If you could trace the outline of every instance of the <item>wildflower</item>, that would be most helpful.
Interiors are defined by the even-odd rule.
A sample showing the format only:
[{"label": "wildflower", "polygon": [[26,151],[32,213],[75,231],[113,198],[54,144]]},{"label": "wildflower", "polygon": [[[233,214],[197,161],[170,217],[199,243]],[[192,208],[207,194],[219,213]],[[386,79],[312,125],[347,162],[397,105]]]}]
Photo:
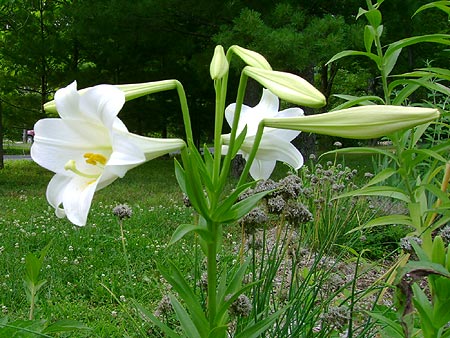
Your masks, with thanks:
[{"label": "wildflower", "polygon": [[119,218],[121,220],[126,218],[130,218],[132,215],[132,209],[126,204],[120,204],[113,208],[113,214]]},{"label": "wildflower", "polygon": [[295,225],[303,224],[313,220],[313,217],[311,213],[307,208],[307,207],[302,204],[295,201],[289,201],[285,207],[283,211],[286,219],[288,221]]},{"label": "wildflower", "polygon": [[292,198],[294,199],[298,197],[302,192],[302,182],[299,176],[291,174],[282,179],[278,182],[278,192],[288,199]]},{"label": "wildflower", "polygon": [[[303,164],[303,157],[296,147],[289,143],[298,135],[300,131],[281,130],[270,128],[265,128],[264,132],[255,158],[250,169],[250,174],[255,180],[264,179],[268,179],[275,167],[276,161],[283,161],[298,170]],[[243,104],[238,125],[237,134],[241,133],[246,125],[247,129],[246,137],[239,152],[247,160],[253,146],[260,121],[264,118],[275,117],[279,118],[296,117],[303,115],[303,111],[299,108],[290,108],[279,112],[279,101],[278,97],[265,88],[260,103],[252,108]],[[232,126],[236,107],[235,103],[226,107],[225,116],[229,125]],[[229,135],[223,135],[223,140],[226,145],[229,140]]]},{"label": "wildflower", "polygon": [[154,314],[157,317],[164,317],[170,314],[173,310],[172,305],[170,299],[168,295],[164,295],[160,301]]},{"label": "wildflower", "polygon": [[262,209],[258,207],[256,207],[246,215],[239,221],[240,223],[244,228],[246,233],[249,234],[254,233],[257,228],[268,221],[268,217]]},{"label": "wildflower", "polygon": [[280,195],[278,195],[274,197],[268,199],[267,203],[268,209],[270,213],[279,214],[284,208],[286,204],[286,202],[282,196]]},{"label": "wildflower", "polygon": [[38,121],[34,127],[35,133],[34,143],[31,149],[31,156],[36,163],[56,173],[51,180],[47,188],[47,199],[58,217],[66,217],[73,223],[80,226],[85,225],[94,193],[108,185],[119,177],[123,177],[127,171],[149,160],[167,153],[184,147],[184,141],[177,139],[152,139],[129,133],[122,121],[116,117],[125,102],[125,94],[116,87],[109,85],[101,85],[86,89],[81,93],[77,91],[76,81],[68,86],[57,91],[55,95],[55,106],[61,118],[49,118]]},{"label": "wildflower", "polygon": [[242,294],[238,296],[238,297],[230,306],[229,310],[231,314],[237,316],[241,317],[245,317],[249,316],[252,310],[252,305],[250,300],[246,295]]},{"label": "wildflower", "polygon": [[338,141],[334,142],[333,145],[337,148],[341,148],[342,147],[342,143]]},{"label": "wildflower", "polygon": [[412,236],[406,236],[408,237],[401,238],[400,241],[400,248],[407,252],[411,253],[414,251],[412,247],[411,242],[413,241],[420,245],[421,243],[422,245],[422,241],[420,238]]}]

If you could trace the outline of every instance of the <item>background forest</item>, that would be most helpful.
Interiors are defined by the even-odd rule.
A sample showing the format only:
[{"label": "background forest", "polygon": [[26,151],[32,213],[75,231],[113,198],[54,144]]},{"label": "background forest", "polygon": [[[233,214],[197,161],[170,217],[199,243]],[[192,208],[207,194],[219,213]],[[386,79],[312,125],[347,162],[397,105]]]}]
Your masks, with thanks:
[{"label": "background forest", "polygon": [[[344,93],[353,95],[376,94],[381,90],[374,66],[362,58],[347,58],[326,66],[327,61],[337,52],[347,49],[364,50],[363,34],[364,22],[356,20],[358,9],[366,3],[362,0],[329,1],[321,0],[272,1],[264,0],[242,1],[146,0],[125,1],[98,0],[94,1],[78,0],[2,0],[0,7],[0,142],[4,138],[20,140],[23,129],[31,129],[36,121],[46,115],[41,105],[51,99],[57,89],[77,79],[79,89],[101,83],[133,83],[175,78],[182,82],[189,96],[195,137],[199,143],[208,142],[212,132],[214,95],[208,69],[214,46],[221,43],[226,49],[234,43],[259,52],[272,61],[274,69],[295,73],[307,79],[324,93],[330,106],[336,105],[337,99],[332,97],[332,93]],[[182,128],[182,118],[172,93],[156,95],[128,103],[120,115],[132,132],[144,135],[167,136],[178,136]],[[417,16],[411,16],[427,0],[388,0],[383,4],[384,44],[414,35],[449,32],[448,17],[442,11],[427,11]],[[428,44],[419,44],[404,49],[393,73],[400,73],[428,65],[438,67],[447,66],[448,56],[441,47]],[[249,105],[258,102],[260,93],[255,91],[253,96],[250,85]]]}]

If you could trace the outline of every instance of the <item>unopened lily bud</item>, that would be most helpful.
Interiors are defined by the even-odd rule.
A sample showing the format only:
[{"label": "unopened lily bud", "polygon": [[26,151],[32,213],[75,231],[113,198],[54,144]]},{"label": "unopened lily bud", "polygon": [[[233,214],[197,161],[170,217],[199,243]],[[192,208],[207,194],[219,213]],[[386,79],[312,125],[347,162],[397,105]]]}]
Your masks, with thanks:
[{"label": "unopened lily bud", "polygon": [[260,54],[251,50],[246,49],[242,47],[236,45],[232,45],[229,50],[233,52],[238,56],[248,65],[254,67],[268,70],[272,70],[272,68],[267,60]]},{"label": "unopened lily bud", "polygon": [[[121,90],[125,95],[125,101],[129,101],[149,94],[168,90],[172,90],[176,88],[180,85],[179,81],[175,80],[161,80],[163,81],[158,81],[142,83],[131,84],[115,85],[115,87]],[[54,100],[44,103],[44,110],[49,113],[53,113],[57,114],[57,108]],[[86,92],[92,88],[89,87],[77,90],[78,94],[82,96]]]},{"label": "unopened lily bud", "polygon": [[215,49],[214,53],[210,66],[210,74],[212,79],[215,80],[222,78],[227,72],[229,68],[229,65],[223,48],[221,45],[217,45]]},{"label": "unopened lily bud", "polygon": [[281,99],[303,106],[313,107],[317,108],[326,105],[326,99],[324,95],[312,85],[304,79],[299,76],[290,73],[268,70],[247,66],[244,70],[247,75],[257,81]]},{"label": "unopened lily bud", "polygon": [[410,107],[402,106],[380,105],[368,105],[329,112],[322,114],[290,118],[270,118],[264,119],[264,126],[282,129],[288,129],[347,138],[362,139],[366,139],[375,138],[387,135],[400,130],[408,129],[421,124],[426,123],[438,118],[440,114],[438,110],[433,108]]}]

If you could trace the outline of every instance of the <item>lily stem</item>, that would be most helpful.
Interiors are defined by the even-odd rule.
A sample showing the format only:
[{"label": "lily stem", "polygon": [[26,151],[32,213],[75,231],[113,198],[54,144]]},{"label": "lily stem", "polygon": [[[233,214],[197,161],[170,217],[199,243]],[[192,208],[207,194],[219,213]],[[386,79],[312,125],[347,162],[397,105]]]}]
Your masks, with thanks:
[{"label": "lily stem", "polygon": [[209,227],[212,233],[214,240],[207,245],[207,282],[208,280],[207,289],[208,293],[207,304],[208,314],[210,329],[211,331],[215,326],[215,320],[217,309],[217,295],[216,291],[217,285],[217,230],[216,224],[212,223]]}]

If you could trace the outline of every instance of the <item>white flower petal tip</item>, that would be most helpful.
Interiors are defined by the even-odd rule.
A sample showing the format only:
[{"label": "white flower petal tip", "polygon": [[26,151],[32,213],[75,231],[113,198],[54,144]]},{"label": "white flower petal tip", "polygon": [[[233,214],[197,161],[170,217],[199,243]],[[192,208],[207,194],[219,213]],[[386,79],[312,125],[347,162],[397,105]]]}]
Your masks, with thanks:
[{"label": "white flower petal tip", "polygon": [[38,121],[35,126],[35,136],[31,151],[31,156],[35,162],[56,173],[47,187],[47,198],[50,205],[55,208],[55,212],[58,217],[66,217],[73,223],[80,226],[85,225],[95,191],[107,186],[119,177],[123,177],[127,171],[148,160],[182,148],[186,145],[183,140],[175,139],[152,139],[129,133],[124,125],[117,116],[125,101],[125,95],[122,91],[111,85],[100,85],[77,92],[76,82],[56,92],[54,103],[61,118],[45,119]]},{"label": "white flower petal tip", "polygon": [[[296,169],[300,168],[303,164],[303,158],[300,152],[290,143],[300,132],[293,130],[282,130],[270,128],[265,128],[258,150],[250,169],[250,174],[254,180],[269,178],[274,169],[276,162],[279,161],[286,163]],[[238,124],[238,132],[242,131],[246,125],[247,133],[239,151],[247,160],[252,148],[260,121],[267,118],[282,119],[286,118],[303,116],[303,111],[298,108],[292,108],[281,111],[278,111],[279,103],[278,97],[268,90],[264,88],[261,100],[254,108],[243,106]],[[226,108],[226,118],[231,127],[233,123],[235,110],[235,103]],[[230,143],[230,134],[222,135],[222,140],[225,145]]]}]

